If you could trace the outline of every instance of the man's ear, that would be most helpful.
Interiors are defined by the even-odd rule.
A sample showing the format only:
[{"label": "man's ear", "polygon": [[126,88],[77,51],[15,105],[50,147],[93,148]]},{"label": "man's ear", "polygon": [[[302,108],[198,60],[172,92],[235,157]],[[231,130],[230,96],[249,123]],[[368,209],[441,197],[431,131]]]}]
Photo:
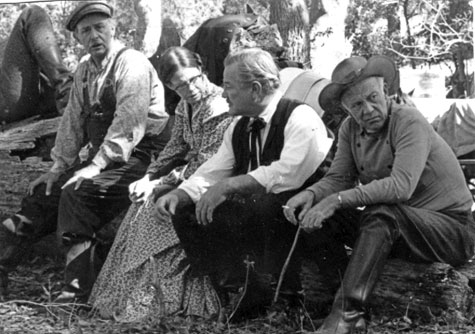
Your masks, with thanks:
[{"label": "man's ear", "polygon": [[261,83],[257,81],[253,81],[251,84],[252,96],[255,101],[256,102],[260,102],[262,99],[263,88]]},{"label": "man's ear", "polygon": [[386,96],[389,96],[389,87],[386,81],[384,81],[383,87],[383,91]]}]

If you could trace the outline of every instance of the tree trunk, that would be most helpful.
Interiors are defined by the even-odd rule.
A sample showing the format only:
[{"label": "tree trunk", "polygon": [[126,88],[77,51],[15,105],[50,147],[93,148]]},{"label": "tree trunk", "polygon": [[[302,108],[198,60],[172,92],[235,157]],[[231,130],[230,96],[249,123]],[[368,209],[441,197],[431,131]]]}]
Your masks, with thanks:
[{"label": "tree trunk", "polygon": [[147,57],[151,57],[155,52],[159,44],[162,29],[161,24],[161,14],[162,10],[161,5],[161,0],[134,0],[134,8],[138,18],[134,43],[134,47],[135,49],[143,52]]},{"label": "tree trunk", "polygon": [[312,0],[310,17],[312,18],[310,24],[312,27],[310,32],[311,52],[310,56],[312,68],[324,77],[331,78],[331,73],[338,63],[351,55],[352,48],[351,43],[345,38],[345,21],[349,4],[349,0]]},{"label": "tree trunk", "polygon": [[301,62],[308,68],[310,64],[309,36],[308,33],[309,15],[305,0],[275,0],[270,3],[270,23],[276,23],[283,39],[284,45],[287,49],[285,56],[291,60]]}]

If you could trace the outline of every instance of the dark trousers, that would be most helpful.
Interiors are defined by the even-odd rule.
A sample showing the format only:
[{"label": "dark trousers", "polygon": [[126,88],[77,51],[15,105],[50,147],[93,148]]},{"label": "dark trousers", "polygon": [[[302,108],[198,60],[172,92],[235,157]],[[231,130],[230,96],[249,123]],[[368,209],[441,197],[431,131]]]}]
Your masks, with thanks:
[{"label": "dark trousers", "polygon": [[[253,279],[269,285],[276,282],[283,264],[288,254],[295,236],[297,227],[287,222],[283,214],[282,207],[295,192],[289,192],[281,194],[254,195],[247,197],[234,196],[217,207],[213,216],[213,222],[207,226],[197,225],[194,205],[178,208],[177,212],[173,219],[173,223],[178,236],[191,262],[192,267],[197,275],[209,274],[217,288],[232,288],[244,285],[246,273],[250,274],[250,284],[256,283]],[[294,269],[298,264],[293,261],[288,270],[289,276],[299,273]],[[285,283],[294,284],[295,280],[289,278]]]},{"label": "dark trousers", "polygon": [[[351,209],[339,210],[318,230],[308,233],[303,232],[293,263],[286,274],[298,269],[299,258],[305,257],[314,260],[324,276],[335,290],[346,279],[347,295],[358,294],[361,303],[365,302],[373,287],[388,257],[396,257],[415,262],[443,262],[456,266],[464,263],[473,256],[475,233],[474,222],[470,212],[462,213],[441,213],[399,205],[379,205],[367,207],[363,210]],[[225,280],[231,275],[242,284],[246,271],[246,266],[243,262],[246,257],[254,263],[251,271],[275,275],[280,271],[288,253],[296,231],[296,227],[287,222],[283,216],[281,207],[292,194],[253,196],[246,198],[234,198],[225,202],[217,208],[213,216],[213,223],[207,226],[197,225],[193,205],[181,208],[173,218],[174,226],[192,265],[198,273],[210,275],[219,287],[219,280]],[[351,258],[347,256],[346,245],[354,249]]]},{"label": "dark trousers", "polygon": [[75,184],[68,185],[65,189],[61,190],[61,186],[79,169],[84,167],[89,163],[84,163],[65,173],[53,187],[51,195],[46,196],[44,183],[37,187],[33,195],[25,197],[22,202],[22,207],[18,214],[26,216],[33,224],[23,224],[21,229],[15,234],[7,230],[4,226],[0,224],[0,269],[9,271],[15,268],[24,256],[26,250],[36,241],[46,235],[56,231],[59,241],[65,246],[68,253],[75,245],[87,242],[88,246],[80,253],[68,256],[68,262],[65,273],[67,285],[76,278],[80,281],[80,290],[87,294],[92,286],[97,272],[102,264],[97,262],[90,264],[92,256],[85,255],[94,252],[97,245],[96,232],[122,212],[127,209],[130,204],[128,189],[129,184],[144,176],[150,161],[149,157],[141,154],[138,156],[133,154],[127,163],[119,163],[113,164],[93,178],[84,180],[78,190],[74,190]]},{"label": "dark trousers", "polygon": [[[352,328],[363,313],[368,300],[388,258],[400,258],[408,261],[425,263],[442,262],[457,266],[467,262],[474,255],[475,225],[471,212],[438,212],[401,205],[375,205],[367,207],[363,210],[340,210],[334,216],[324,223],[322,228],[305,236],[305,242],[310,256],[316,260],[318,265],[323,264],[320,268],[332,284],[333,289],[339,287],[330,316],[326,319],[322,327],[329,332],[347,333],[340,328]],[[344,245],[352,246],[351,257],[346,259]],[[352,211],[354,219],[349,221],[343,217]]]},{"label": "dark trousers", "polygon": [[4,53],[0,71],[0,122],[12,122],[40,114],[56,112],[58,107],[63,108],[67,102],[72,77],[70,72],[62,62],[61,56],[50,19],[46,12],[41,7],[33,5],[26,8],[19,17],[9,37]]},{"label": "dark trousers", "polygon": [[404,205],[374,205],[367,207],[363,210],[349,209],[338,210],[333,217],[323,223],[323,228],[310,233],[304,234],[306,256],[329,259],[327,258],[334,257],[324,268],[332,268],[331,262],[340,263],[334,259],[344,259],[343,253],[344,244],[352,248],[361,236],[366,233],[366,229],[371,226],[373,221],[380,221],[379,225],[388,225],[394,232],[394,240],[389,257],[394,258],[400,258],[411,262],[422,263],[438,262],[447,263],[454,266],[459,266],[472,257],[474,249],[475,233],[475,225],[472,215],[469,211],[465,212],[438,212],[415,208]]}]

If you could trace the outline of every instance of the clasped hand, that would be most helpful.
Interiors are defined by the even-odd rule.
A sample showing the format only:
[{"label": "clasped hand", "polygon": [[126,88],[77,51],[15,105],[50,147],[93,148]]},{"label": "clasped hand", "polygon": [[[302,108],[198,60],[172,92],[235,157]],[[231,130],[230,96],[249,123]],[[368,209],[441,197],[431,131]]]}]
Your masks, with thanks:
[{"label": "clasped hand", "polygon": [[[284,208],[284,215],[288,221],[295,225],[299,224],[305,231],[310,232],[322,227],[322,222],[329,218],[330,218],[339,207],[340,203],[336,194],[330,195],[313,206],[314,194],[310,191],[302,191],[288,200]],[[295,215],[295,211],[299,209],[301,210],[297,218]]]},{"label": "clasped hand", "polygon": [[152,194],[156,186],[162,184],[161,179],[151,180],[150,179],[149,175],[145,175],[142,179],[137,180],[129,185],[129,197],[132,202],[137,203],[141,203],[146,201]]}]

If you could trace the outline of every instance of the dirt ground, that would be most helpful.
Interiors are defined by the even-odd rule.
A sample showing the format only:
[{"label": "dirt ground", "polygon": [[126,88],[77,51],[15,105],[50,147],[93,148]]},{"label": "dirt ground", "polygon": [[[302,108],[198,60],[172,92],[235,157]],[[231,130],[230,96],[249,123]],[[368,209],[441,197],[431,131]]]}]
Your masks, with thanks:
[{"label": "dirt ground", "polygon": [[[180,334],[199,333],[220,333],[239,334],[262,333],[274,334],[281,333],[308,333],[313,331],[321,324],[321,319],[313,319],[304,307],[283,307],[269,311],[259,318],[230,323],[178,317],[162,319],[150,319],[141,323],[123,324],[110,320],[101,319],[89,310],[79,308],[75,305],[60,305],[52,302],[59,293],[61,288],[63,261],[61,253],[57,248],[46,248],[43,244],[39,244],[25,260],[24,264],[10,275],[10,282],[9,295],[0,305],[0,334],[8,333],[13,334],[94,334],[98,333],[111,334],[121,333],[125,334],[174,333]],[[436,320],[430,325],[417,323],[419,321],[412,316],[395,319],[378,318],[369,322],[367,333],[382,334],[396,333],[419,334],[425,333],[460,334],[475,333],[475,328],[471,325],[447,324],[442,320]],[[53,242],[54,238],[50,238],[44,242]]]}]

